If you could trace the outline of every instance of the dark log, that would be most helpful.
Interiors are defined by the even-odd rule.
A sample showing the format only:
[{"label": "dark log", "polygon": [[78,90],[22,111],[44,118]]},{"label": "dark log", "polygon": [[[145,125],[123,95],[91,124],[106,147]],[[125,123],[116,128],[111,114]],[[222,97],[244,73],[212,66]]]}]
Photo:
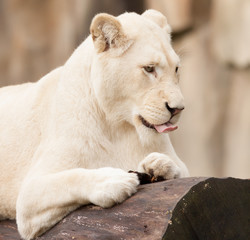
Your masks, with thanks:
[{"label": "dark log", "polygon": [[[109,209],[103,209],[99,207],[91,205],[82,207],[71,213],[50,230],[36,240],[76,239],[79,240],[92,240],[90,239],[113,240],[123,239],[130,240],[155,240],[159,239],[170,240],[196,240],[200,239],[227,240],[245,240],[249,239],[250,233],[250,180],[245,180],[229,178],[225,179],[207,178],[184,178],[142,185],[136,194],[121,204]],[[10,220],[0,222],[0,240],[20,239],[15,222]]]}]

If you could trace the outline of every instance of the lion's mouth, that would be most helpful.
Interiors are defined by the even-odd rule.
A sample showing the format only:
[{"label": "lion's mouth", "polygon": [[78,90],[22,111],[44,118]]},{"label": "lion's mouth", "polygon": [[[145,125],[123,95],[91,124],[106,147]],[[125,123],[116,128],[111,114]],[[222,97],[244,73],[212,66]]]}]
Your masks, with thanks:
[{"label": "lion's mouth", "polygon": [[155,130],[159,133],[164,133],[173,131],[177,129],[179,127],[174,125],[169,121],[165,123],[160,125],[156,125],[152,124],[147,121],[140,115],[139,117],[143,125],[147,127],[148,128],[154,129]]}]

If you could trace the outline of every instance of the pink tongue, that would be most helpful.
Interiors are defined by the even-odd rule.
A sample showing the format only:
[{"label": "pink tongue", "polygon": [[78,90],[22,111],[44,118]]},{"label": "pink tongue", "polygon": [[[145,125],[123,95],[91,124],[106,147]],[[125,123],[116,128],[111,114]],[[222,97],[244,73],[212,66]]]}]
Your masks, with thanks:
[{"label": "pink tongue", "polygon": [[174,124],[172,124],[168,122],[168,123],[160,125],[154,125],[155,129],[160,133],[173,131],[177,129],[179,127],[172,125]]}]

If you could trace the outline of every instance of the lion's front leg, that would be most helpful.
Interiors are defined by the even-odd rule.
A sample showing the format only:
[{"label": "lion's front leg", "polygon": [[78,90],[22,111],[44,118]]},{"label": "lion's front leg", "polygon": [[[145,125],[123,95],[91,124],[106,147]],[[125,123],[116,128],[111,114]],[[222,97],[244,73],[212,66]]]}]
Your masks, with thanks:
[{"label": "lion's front leg", "polygon": [[70,212],[81,205],[93,203],[102,207],[110,207],[117,203],[121,202],[136,192],[137,186],[139,183],[137,176],[119,169],[112,168],[88,169],[77,168],[56,173],[39,176],[39,174],[34,173],[33,175],[28,177],[23,184],[17,200],[17,219],[18,229],[22,237],[27,240],[35,237],[41,234],[50,228]]},{"label": "lion's front leg", "polygon": [[139,163],[138,170],[139,172],[143,172],[155,177],[156,178],[160,178],[169,179],[178,178],[183,176],[183,169],[179,166],[178,166],[176,162],[168,156],[164,154],[163,154],[155,152],[149,154],[146,158]]}]

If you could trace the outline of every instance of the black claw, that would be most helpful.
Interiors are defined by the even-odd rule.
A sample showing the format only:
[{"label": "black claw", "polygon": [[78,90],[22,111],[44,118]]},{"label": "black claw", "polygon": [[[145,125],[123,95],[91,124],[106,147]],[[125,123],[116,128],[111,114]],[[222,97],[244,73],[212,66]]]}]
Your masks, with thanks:
[{"label": "black claw", "polygon": [[152,175],[146,174],[148,173],[143,173],[135,171],[130,170],[129,173],[133,173],[137,174],[138,178],[140,182],[140,185],[147,184],[155,182],[157,182],[165,180],[164,178],[160,176],[158,177],[157,178]]}]

